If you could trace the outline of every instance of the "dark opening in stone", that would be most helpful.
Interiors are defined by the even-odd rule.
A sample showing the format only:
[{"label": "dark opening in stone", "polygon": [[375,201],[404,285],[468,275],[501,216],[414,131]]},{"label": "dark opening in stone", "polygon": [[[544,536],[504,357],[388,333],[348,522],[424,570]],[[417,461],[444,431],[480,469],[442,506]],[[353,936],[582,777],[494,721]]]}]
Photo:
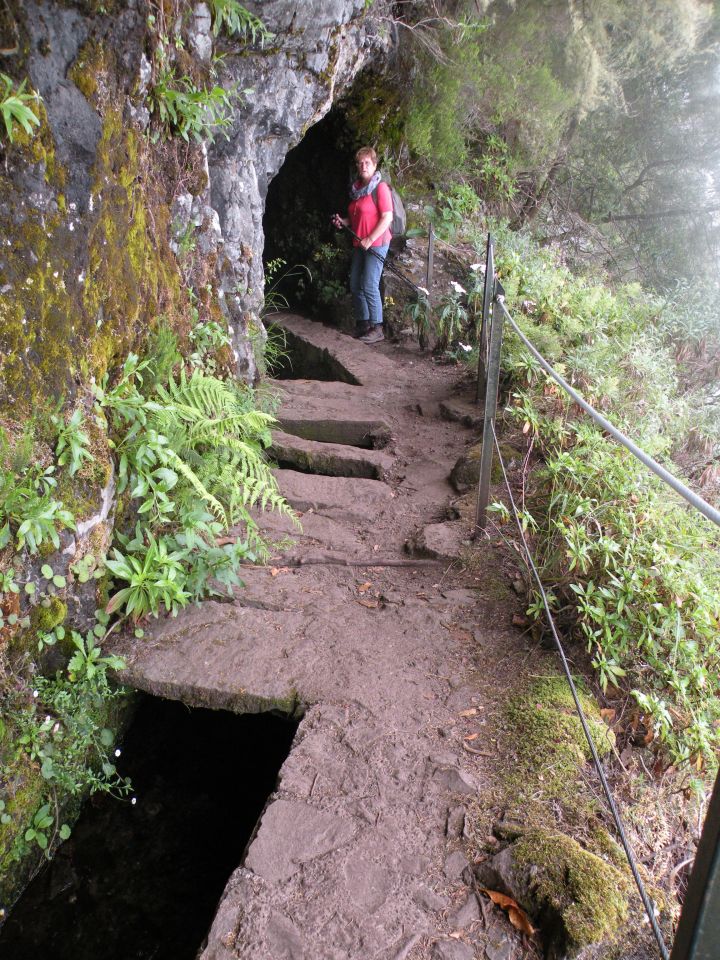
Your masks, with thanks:
[{"label": "dark opening in stone", "polygon": [[[346,297],[351,245],[349,236],[336,230],[330,223],[333,213],[347,213],[348,190],[354,171],[354,152],[358,146],[348,128],[346,116],[341,108],[335,106],[325,117],[308,130],[301,142],[288,153],[282,167],[269,185],[263,222],[265,240],[264,259],[266,266],[279,257],[288,265],[275,274],[276,279],[266,286],[266,293],[283,296],[291,308],[298,308],[318,318],[337,322],[336,313],[339,301]],[[285,269],[292,273],[292,267],[298,264],[306,266],[312,274],[312,280],[301,274],[279,279]]]},{"label": "dark opening in stone", "polygon": [[70,839],[59,849],[54,860],[36,877],[0,931],[0,957],[10,960],[193,960],[207,933],[226,882],[242,858],[247,843],[290,748],[298,724],[271,714],[240,715],[203,709],[191,709],[179,702],[146,698],[126,735],[118,767],[121,773],[132,778],[136,803],[98,795],[87,803]]}]

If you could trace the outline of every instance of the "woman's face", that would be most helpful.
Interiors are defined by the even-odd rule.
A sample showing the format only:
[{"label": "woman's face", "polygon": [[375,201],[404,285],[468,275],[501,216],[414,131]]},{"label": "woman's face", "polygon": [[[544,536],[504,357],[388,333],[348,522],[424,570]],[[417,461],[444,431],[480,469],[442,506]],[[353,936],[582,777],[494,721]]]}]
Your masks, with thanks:
[{"label": "woman's face", "polygon": [[356,161],[359,178],[365,184],[369,183],[377,168],[377,164],[368,156],[362,156]]}]

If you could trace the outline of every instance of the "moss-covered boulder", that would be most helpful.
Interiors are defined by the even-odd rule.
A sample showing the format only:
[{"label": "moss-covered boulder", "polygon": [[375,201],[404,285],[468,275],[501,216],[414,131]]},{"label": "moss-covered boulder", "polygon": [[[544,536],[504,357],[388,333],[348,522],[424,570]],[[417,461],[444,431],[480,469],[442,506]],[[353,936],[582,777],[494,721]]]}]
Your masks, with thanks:
[{"label": "moss-covered boulder", "polygon": [[622,928],[627,917],[631,886],[628,875],[598,856],[585,849],[573,839],[561,833],[539,829],[529,829],[479,870],[479,881],[487,887],[505,892],[519,903],[532,919],[543,940],[549,960],[577,956],[585,947],[614,938]]},{"label": "moss-covered boulder", "polygon": [[[472,446],[457,460],[450,474],[450,482],[455,490],[462,495],[478,485],[483,444],[481,442]],[[500,444],[500,450],[503,461],[507,464],[520,455],[516,447],[506,443]],[[491,467],[491,483],[502,483],[503,475],[501,465],[496,455],[494,454]]]}]

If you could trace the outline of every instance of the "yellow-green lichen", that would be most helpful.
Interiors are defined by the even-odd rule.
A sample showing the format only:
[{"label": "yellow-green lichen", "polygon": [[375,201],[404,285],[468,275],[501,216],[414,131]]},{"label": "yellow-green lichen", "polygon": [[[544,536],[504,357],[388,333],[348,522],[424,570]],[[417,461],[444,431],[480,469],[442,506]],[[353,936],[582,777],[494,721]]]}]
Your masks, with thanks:
[{"label": "yellow-green lichen", "polygon": [[581,847],[577,842],[565,835],[541,830],[530,830],[513,845],[514,862],[521,868],[531,871],[535,900],[542,916],[554,915],[560,918],[563,929],[561,933],[568,947],[576,949],[611,937],[619,931],[627,917],[629,896],[631,889],[627,875]]},{"label": "yellow-green lichen", "polygon": [[68,77],[91,104],[97,105],[98,97],[99,82],[102,82],[108,69],[108,61],[111,57],[111,51],[95,39],[90,39],[82,47],[68,72]]},{"label": "yellow-green lichen", "polygon": [[175,260],[167,244],[170,217],[168,207],[160,202],[152,204],[143,187],[141,174],[149,147],[134,131],[123,128],[121,112],[108,109],[98,150],[94,193],[99,210],[88,236],[88,277],[84,288],[83,305],[97,329],[90,348],[90,371],[99,377],[133,348],[138,348],[156,317],[161,313],[174,319],[186,313],[187,295],[182,289]]}]

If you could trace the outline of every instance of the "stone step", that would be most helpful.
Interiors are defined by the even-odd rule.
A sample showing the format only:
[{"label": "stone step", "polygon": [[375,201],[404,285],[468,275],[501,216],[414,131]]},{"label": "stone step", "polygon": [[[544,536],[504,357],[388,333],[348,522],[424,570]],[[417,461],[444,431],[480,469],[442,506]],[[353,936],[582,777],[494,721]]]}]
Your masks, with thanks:
[{"label": "stone step", "polygon": [[340,477],[383,480],[388,473],[394,461],[392,456],[382,451],[363,449],[348,445],[310,440],[280,431],[274,431],[269,452],[282,468],[288,468],[306,473]]},{"label": "stone step", "polygon": [[[375,382],[391,383],[397,372],[397,364],[376,349],[321,323],[289,313],[279,313],[272,316],[272,325],[283,330],[286,338],[289,360],[284,373],[289,378],[310,378],[321,381],[343,381],[348,384],[365,385]],[[368,349],[373,349],[372,364],[368,364]]]},{"label": "stone step", "polygon": [[287,469],[275,469],[274,473],[277,478],[281,493],[295,510],[302,514],[310,511],[337,519],[345,519],[354,523],[365,522],[372,524],[393,499],[393,491],[385,483],[372,479],[311,475]]}]

